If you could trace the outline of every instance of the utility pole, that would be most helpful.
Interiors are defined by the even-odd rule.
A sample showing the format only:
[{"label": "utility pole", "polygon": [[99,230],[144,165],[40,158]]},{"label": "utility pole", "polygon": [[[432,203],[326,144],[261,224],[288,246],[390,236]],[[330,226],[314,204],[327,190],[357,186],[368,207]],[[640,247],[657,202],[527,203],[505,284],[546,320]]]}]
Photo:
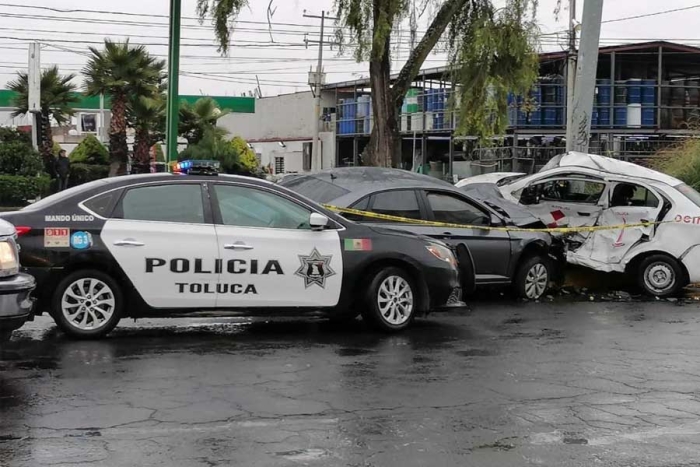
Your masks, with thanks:
[{"label": "utility pole", "polygon": [[42,133],[38,126],[42,124],[41,117],[41,75],[40,44],[36,42],[29,43],[28,68],[28,109],[31,116],[32,138],[32,143],[35,150],[39,150],[39,139],[38,135]]},{"label": "utility pole", "polygon": [[177,160],[178,156],[179,96],[179,71],[181,19],[181,0],[170,0],[169,48],[168,63],[168,76],[166,130],[166,163]]},{"label": "utility pole", "polygon": [[569,0],[569,43],[567,65],[567,111],[566,120],[567,136],[566,140],[567,146],[567,152],[572,150],[574,137],[573,132],[573,118],[574,96],[575,89],[577,44],[576,21],[576,0]]},{"label": "utility pole", "polygon": [[323,64],[323,51],[324,43],[325,21],[327,19],[335,20],[337,18],[332,18],[326,15],[326,11],[322,11],[321,16],[303,14],[305,18],[321,19],[320,33],[320,37],[319,41],[312,41],[306,40],[306,44],[318,42],[319,47],[318,54],[318,61],[316,71],[314,78],[314,95],[315,99],[314,106],[314,116],[313,120],[314,124],[313,132],[312,155],[312,170],[323,169],[323,155],[320,149],[319,139],[322,98],[322,87],[324,83]]},{"label": "utility pole", "polygon": [[[604,0],[586,0],[584,5],[582,25],[581,45],[578,56],[572,119],[572,126],[567,129],[567,146],[572,143],[571,150],[586,153],[589,148],[591,125],[591,119],[593,111],[596,81],[603,7]],[[568,137],[569,133],[573,136],[570,144]]]}]

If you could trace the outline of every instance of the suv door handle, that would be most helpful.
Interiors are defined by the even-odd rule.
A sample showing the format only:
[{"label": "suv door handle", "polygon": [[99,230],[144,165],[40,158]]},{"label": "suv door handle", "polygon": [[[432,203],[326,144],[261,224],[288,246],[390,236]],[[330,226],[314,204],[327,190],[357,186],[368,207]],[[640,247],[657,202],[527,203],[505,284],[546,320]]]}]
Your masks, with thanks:
[{"label": "suv door handle", "polygon": [[126,240],[121,240],[113,242],[115,246],[125,246],[138,247],[145,246],[145,244],[144,243],[132,240],[124,239]]},{"label": "suv door handle", "polygon": [[230,244],[226,244],[224,245],[224,249],[231,250],[250,250],[254,249],[254,247],[241,242],[235,242],[237,243]]}]

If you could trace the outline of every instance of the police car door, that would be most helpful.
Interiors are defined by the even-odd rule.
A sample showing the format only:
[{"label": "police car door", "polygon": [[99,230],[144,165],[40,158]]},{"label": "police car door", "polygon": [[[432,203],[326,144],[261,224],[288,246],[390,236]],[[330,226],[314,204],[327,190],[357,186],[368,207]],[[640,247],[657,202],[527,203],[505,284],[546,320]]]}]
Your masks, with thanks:
[{"label": "police car door", "polygon": [[153,308],[214,308],[216,301],[216,287],[218,283],[218,273],[216,269],[218,250],[215,227],[212,222],[209,203],[205,201],[202,185],[198,182],[187,182],[183,180],[176,183],[165,183],[136,186],[126,189],[112,216],[104,226],[101,237],[110,252],[146,303]]},{"label": "police car door", "polygon": [[223,262],[218,291],[217,307],[226,308],[249,307],[329,307],[337,305],[340,294],[343,272],[343,265],[338,231],[334,227],[320,231],[310,230],[309,219],[312,209],[268,188],[244,184],[215,183],[208,186],[213,203],[220,256]]}]

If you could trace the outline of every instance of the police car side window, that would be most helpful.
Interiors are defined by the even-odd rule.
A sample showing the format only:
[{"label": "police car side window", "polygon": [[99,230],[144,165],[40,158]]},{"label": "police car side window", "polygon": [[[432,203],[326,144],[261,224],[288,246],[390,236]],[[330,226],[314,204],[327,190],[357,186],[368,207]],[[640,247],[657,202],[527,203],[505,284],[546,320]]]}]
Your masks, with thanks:
[{"label": "police car side window", "polygon": [[283,197],[261,190],[239,186],[216,184],[214,188],[223,224],[231,226],[286,229],[310,229],[309,220],[311,211]]},{"label": "police car side window", "polygon": [[204,213],[201,186],[197,184],[167,184],[169,185],[148,186],[129,189],[124,196],[121,203],[121,217],[126,220],[135,220],[169,222],[199,224],[204,222]]}]

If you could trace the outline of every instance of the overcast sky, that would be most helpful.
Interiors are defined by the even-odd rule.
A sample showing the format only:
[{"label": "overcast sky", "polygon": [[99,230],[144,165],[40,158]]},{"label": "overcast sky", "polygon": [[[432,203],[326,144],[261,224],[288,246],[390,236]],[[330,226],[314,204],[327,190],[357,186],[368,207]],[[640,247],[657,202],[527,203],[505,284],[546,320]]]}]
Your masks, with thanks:
[{"label": "overcast sky", "polygon": [[[304,44],[305,33],[312,40],[318,39],[320,21],[303,17],[305,8],[309,14],[320,14],[322,8],[332,10],[333,0],[274,0],[272,39],[267,24],[267,7],[270,0],[251,0],[250,8],[241,14],[228,58],[222,58],[216,50],[210,23],[200,24],[194,20],[196,0],[183,0],[183,17],[181,73],[180,90],[182,94],[239,95],[255,89],[257,73],[265,96],[308,89],[307,74],[310,66],[315,66],[318,46],[311,44],[307,50]],[[0,0],[0,87],[12,78],[17,69],[26,68],[28,40],[36,39],[47,45],[42,50],[42,65],[58,64],[65,72],[79,72],[86,59],[85,54],[89,45],[97,46],[104,37],[118,39],[129,37],[133,43],[147,44],[152,53],[166,57],[168,0],[131,0],[86,2],[82,0]],[[658,39],[670,40],[700,46],[700,33],[697,26],[700,19],[700,8],[644,18],[605,23],[602,34],[602,45]],[[607,0],[604,11],[604,20],[612,20],[674,9],[700,5],[699,0]],[[326,48],[325,53],[325,67],[329,82],[340,81],[366,76],[368,64],[357,63],[349,56],[338,56],[337,51]],[[559,22],[554,17],[555,0],[540,0],[539,19],[543,33],[552,33],[566,29],[567,11],[562,12]],[[543,50],[556,50],[565,46],[565,38],[549,35],[543,42]],[[408,32],[404,32],[394,66],[399,67],[408,50]],[[444,63],[444,56],[433,55],[425,67],[439,66]],[[99,13],[59,11],[68,9],[103,10]],[[583,7],[583,0],[579,0],[579,20]],[[28,6],[47,7],[59,10],[37,9]],[[127,11],[131,16],[114,14]]]}]

